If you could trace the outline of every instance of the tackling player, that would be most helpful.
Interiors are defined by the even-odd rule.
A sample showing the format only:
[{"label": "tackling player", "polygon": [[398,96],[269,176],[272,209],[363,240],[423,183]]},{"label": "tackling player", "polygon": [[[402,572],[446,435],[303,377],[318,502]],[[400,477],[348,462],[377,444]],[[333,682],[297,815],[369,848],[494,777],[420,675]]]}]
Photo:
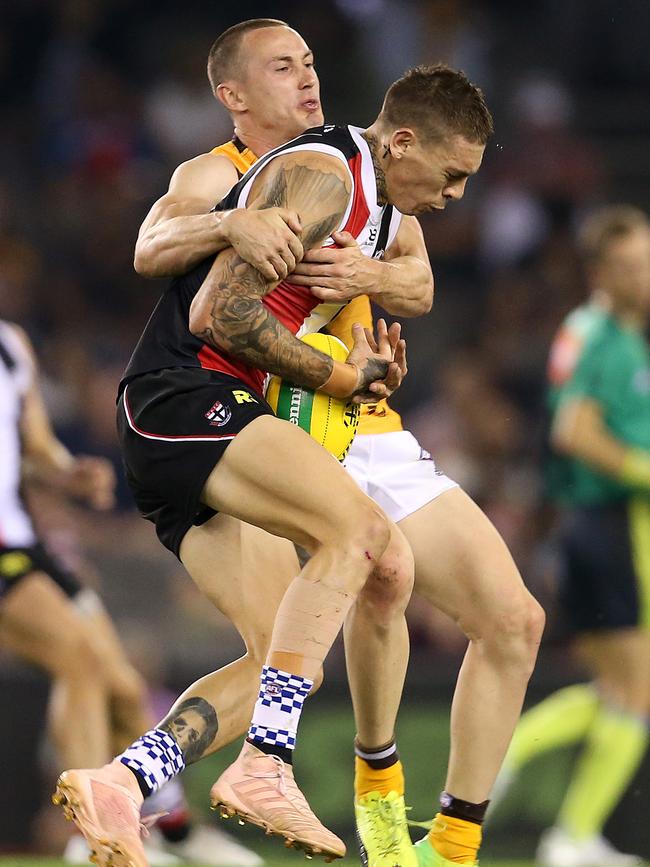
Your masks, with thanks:
[{"label": "tackling player", "polygon": [[[520,709],[526,682],[533,665],[543,621],[542,612],[526,591],[503,542],[485,516],[456,485],[439,472],[411,435],[403,431],[399,416],[384,401],[375,407],[363,407],[359,430],[345,464],[356,480],[400,525],[416,555],[416,584],[418,591],[457,620],[471,641],[453,705],[452,752],[446,787],[457,799],[443,808],[443,815],[450,814],[446,832],[439,822],[430,838],[417,849],[419,858],[440,863],[441,852],[470,863],[480,841],[480,825],[489,793]],[[219,195],[213,185],[234,180],[233,166],[242,173],[283,135],[296,135],[300,124],[317,124],[318,85],[309,48],[281,23],[261,20],[232,27],[215,45],[210,76],[215,94],[230,111],[235,127],[234,141],[177,169],[167,194],[155,204],[144,223],[136,246],[136,267],[147,276],[183,270],[187,257],[202,257],[215,241],[216,232],[210,212],[210,194]],[[389,645],[386,632],[365,626],[365,645],[346,641],[349,676],[358,689],[366,689],[365,701],[373,713],[357,713],[358,731],[355,789],[357,822],[372,864],[412,863],[403,810],[403,778],[393,738],[394,702],[400,695],[408,646],[397,638]],[[340,246],[309,251],[291,275],[297,284],[308,285],[323,302],[338,304],[352,298],[327,328],[350,346],[353,321],[372,326],[368,294],[394,315],[417,315],[429,311],[433,282],[420,228],[415,217],[405,217],[381,260],[363,256],[357,243],[345,234],[335,236]],[[262,571],[254,565],[258,556],[282,564],[283,543],[242,525],[232,531],[223,566],[233,578]],[[368,671],[377,674],[376,660],[390,645],[395,665],[379,691],[369,684]],[[461,195],[466,179],[453,162],[445,166],[447,181],[445,202]],[[361,607],[358,602],[346,627],[346,635]],[[390,827],[399,814],[400,835]],[[215,697],[221,675],[213,675]],[[461,801],[481,806],[462,810]],[[252,636],[247,647],[257,647],[258,640]],[[236,723],[230,715],[228,732]],[[451,834],[461,840],[450,844]]]},{"label": "tackling player", "polygon": [[558,535],[562,564],[560,602],[574,634],[577,659],[592,673],[593,683],[566,687],[525,713],[516,731],[501,780],[506,783],[534,757],[563,745],[585,743],[561,807],[556,826],[544,832],[536,859],[546,867],[579,867],[583,865],[629,865],[641,863],[636,857],[618,852],[602,836],[602,829],[635,774],[647,749],[650,712],[650,353],[644,333],[650,313],[650,225],[644,213],[630,206],[611,206],[594,213],[585,223],[580,239],[592,295],[590,301],[572,312],[562,325],[552,347],[549,364],[552,456],[549,466],[549,494],[561,508]]}]

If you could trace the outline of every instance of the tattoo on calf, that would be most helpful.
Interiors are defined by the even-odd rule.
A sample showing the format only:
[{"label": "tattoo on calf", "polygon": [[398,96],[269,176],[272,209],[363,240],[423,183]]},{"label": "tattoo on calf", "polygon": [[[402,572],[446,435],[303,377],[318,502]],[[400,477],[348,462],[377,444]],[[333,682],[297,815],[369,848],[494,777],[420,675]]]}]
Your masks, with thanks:
[{"label": "tattoo on calf", "polygon": [[215,739],[218,729],[218,720],[215,708],[206,700],[197,696],[185,700],[173,708],[158,727],[171,735],[181,749],[186,764],[190,764],[200,759]]}]

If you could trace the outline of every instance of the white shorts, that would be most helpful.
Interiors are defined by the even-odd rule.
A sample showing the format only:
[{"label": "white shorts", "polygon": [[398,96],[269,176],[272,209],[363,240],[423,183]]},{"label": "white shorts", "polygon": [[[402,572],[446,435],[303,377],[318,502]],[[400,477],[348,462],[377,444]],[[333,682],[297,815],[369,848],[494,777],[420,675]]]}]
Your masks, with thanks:
[{"label": "white shorts", "polygon": [[437,469],[431,455],[421,447],[413,435],[407,431],[398,431],[390,433],[357,435],[353,441],[344,463],[345,467],[363,491],[380,506],[393,521],[397,523],[446,491],[459,486]]}]

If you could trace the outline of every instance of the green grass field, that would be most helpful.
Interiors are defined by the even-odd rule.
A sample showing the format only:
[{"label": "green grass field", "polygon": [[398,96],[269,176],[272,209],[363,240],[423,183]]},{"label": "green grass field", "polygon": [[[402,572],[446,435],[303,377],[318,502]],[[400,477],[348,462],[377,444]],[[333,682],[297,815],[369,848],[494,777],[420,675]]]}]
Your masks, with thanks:
[{"label": "green grass field", "polygon": [[[347,842],[350,857],[339,863],[341,867],[360,867],[354,846],[352,823],[353,760],[352,749],[354,726],[348,705],[329,705],[315,696],[319,708],[304,720],[301,732],[301,750],[296,763],[297,775],[318,816]],[[540,832],[552,823],[566,787],[571,757],[566,753],[557,753],[551,762],[545,758],[533,764],[517,783],[488,827],[481,855],[481,867],[535,867],[532,858]],[[438,793],[443,785],[448,746],[448,706],[413,703],[402,715],[399,727],[400,750],[407,772],[407,798],[413,809],[409,817],[422,821],[433,816]],[[207,808],[207,793],[216,776],[235,757],[240,745],[235,744],[218,756],[189,768],[184,776],[187,795],[198,817],[207,822],[219,821]],[[242,827],[229,822],[220,825],[225,831],[260,853],[269,867],[303,867],[307,861],[297,853],[285,852],[279,842],[271,842],[251,826]],[[627,832],[620,842],[613,836],[613,841],[634,851],[634,843],[630,846],[633,832],[637,832],[637,850],[648,857],[646,829],[642,817],[646,814],[645,776],[632,786],[623,814],[630,819]],[[64,867],[64,862],[57,858],[0,855],[0,867]],[[312,867],[323,867],[324,861],[314,858]],[[61,851],[62,845],[54,846],[51,839],[49,851]],[[413,831],[413,838],[417,839],[426,832]],[[45,840],[41,840],[41,850],[46,851]]]},{"label": "green grass field", "polygon": [[[59,859],[9,856],[10,857],[0,857],[0,867],[68,867],[65,862]],[[500,861],[481,860],[481,867],[535,867],[534,862],[516,860]],[[266,867],[293,867],[304,864],[304,860],[297,856],[292,858],[288,856],[281,859],[270,859],[265,862]],[[358,867],[359,862],[351,858],[337,863],[344,867]],[[314,860],[314,865],[325,863]],[[187,863],[186,867],[196,867]]]}]

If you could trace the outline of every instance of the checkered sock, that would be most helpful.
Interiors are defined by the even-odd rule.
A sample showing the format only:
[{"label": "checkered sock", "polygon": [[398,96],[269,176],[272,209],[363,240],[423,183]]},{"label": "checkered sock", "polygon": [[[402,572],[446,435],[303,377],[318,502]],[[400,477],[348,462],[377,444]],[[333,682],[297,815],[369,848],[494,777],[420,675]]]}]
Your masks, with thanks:
[{"label": "checkered sock", "polygon": [[161,786],[181,773],[185,767],[184,757],[179,746],[170,734],[160,729],[155,729],[146,733],[134,742],[117,758],[133,772],[137,778],[144,796],[147,797],[157,791]]},{"label": "checkered sock", "polygon": [[297,728],[303,704],[313,684],[312,680],[265,665],[262,670],[261,685],[247,739],[265,752],[273,752],[284,758],[290,758],[291,752],[295,747]]}]

